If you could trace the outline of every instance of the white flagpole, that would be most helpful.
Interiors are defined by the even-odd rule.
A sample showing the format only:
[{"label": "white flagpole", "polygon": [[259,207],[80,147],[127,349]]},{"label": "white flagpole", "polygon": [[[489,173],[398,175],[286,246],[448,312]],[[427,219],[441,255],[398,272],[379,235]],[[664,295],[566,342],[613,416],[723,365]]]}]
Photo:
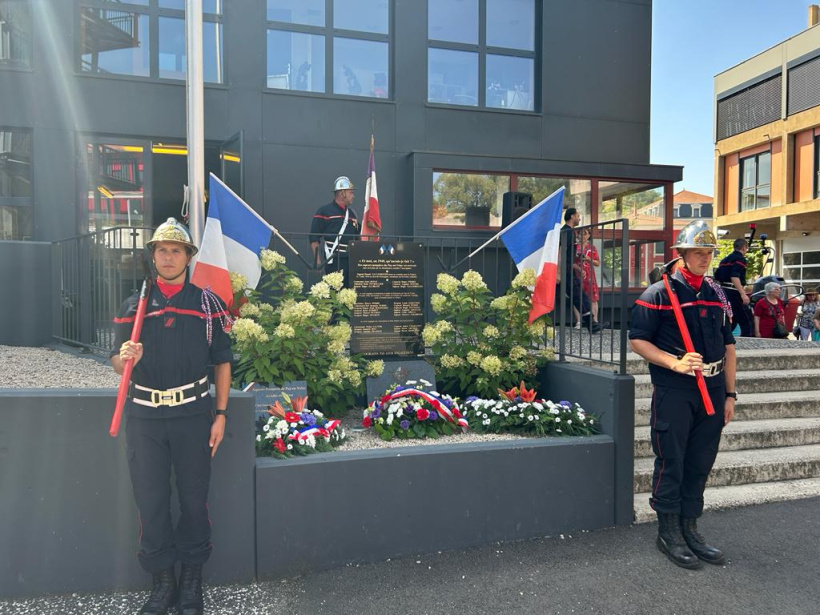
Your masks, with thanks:
[{"label": "white flagpole", "polygon": [[186,92],[188,171],[190,227],[193,243],[200,247],[204,228],[204,142],[203,39],[202,0],[185,0],[186,46]]}]

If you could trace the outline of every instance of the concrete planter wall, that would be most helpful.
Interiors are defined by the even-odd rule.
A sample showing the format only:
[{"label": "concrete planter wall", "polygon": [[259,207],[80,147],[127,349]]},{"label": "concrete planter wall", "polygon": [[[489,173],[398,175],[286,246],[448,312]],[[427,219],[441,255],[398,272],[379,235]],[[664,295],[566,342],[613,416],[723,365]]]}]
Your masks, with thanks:
[{"label": "concrete planter wall", "polygon": [[[150,578],[137,563],[139,524],[131,490],[125,452],[125,421],[118,439],[110,438],[108,429],[115,402],[114,390],[19,390],[0,390],[0,566],[0,597],[7,598],[53,593],[150,587]],[[205,569],[206,579],[213,583],[248,582],[254,578],[254,493],[253,400],[249,394],[232,393],[226,437],[214,459],[209,508],[213,526],[214,554]]]}]

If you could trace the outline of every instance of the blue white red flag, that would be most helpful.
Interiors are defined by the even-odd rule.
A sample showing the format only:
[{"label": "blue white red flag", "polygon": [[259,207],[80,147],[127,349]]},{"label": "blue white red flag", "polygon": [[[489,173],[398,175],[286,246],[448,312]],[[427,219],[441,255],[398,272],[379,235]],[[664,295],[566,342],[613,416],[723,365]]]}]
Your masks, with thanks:
[{"label": "blue white red flag", "polygon": [[260,251],[269,245],[272,232],[270,225],[218,178],[211,173],[209,191],[209,207],[201,244],[190,282],[203,289],[209,287],[230,307],[233,301],[229,272],[241,273],[247,280],[248,287],[255,289],[261,276]]},{"label": "blue white red flag", "polygon": [[374,155],[374,138],[371,134],[371,139],[370,152],[365,193],[365,205],[362,220],[361,233],[362,237],[377,236],[381,233],[382,226],[378,196]]},{"label": "blue white red flag", "polygon": [[529,316],[530,324],[542,315],[550,313],[554,308],[558,263],[561,218],[565,188],[561,187],[502,231],[500,237],[507,248],[519,271],[527,268],[534,269],[537,277],[532,299],[532,306]]}]

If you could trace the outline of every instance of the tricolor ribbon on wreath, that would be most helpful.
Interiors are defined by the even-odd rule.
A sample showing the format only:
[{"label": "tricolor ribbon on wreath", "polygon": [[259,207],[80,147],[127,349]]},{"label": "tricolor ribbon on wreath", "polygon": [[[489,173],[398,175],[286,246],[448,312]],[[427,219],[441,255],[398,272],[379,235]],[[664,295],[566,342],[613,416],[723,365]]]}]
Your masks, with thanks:
[{"label": "tricolor ribbon on wreath", "polygon": [[447,420],[464,428],[470,427],[467,421],[454,404],[452,410],[444,403],[434,395],[415,388],[403,388],[403,389],[382,397],[380,401],[384,404],[402,397],[419,397],[423,399],[433,406],[437,412]]},{"label": "tricolor ribbon on wreath", "polygon": [[329,438],[334,429],[340,425],[342,421],[333,419],[335,420],[330,420],[322,427],[309,427],[299,432],[291,433],[288,437],[289,440],[296,440],[301,443],[305,442],[309,436],[314,436],[318,435],[325,438]]}]

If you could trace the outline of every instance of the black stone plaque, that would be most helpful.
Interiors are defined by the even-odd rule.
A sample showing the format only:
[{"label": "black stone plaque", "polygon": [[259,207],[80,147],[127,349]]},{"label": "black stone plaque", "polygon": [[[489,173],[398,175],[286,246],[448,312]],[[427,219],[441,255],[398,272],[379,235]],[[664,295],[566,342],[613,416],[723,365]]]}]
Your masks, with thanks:
[{"label": "black stone plaque", "polygon": [[277,401],[289,412],[290,407],[285,400],[283,394],[287,394],[291,399],[298,396],[303,397],[307,395],[306,381],[293,381],[284,383],[282,387],[271,387],[262,385],[254,382],[245,387],[244,392],[253,392],[255,399],[256,417],[268,416],[267,409]]},{"label": "black stone plaque", "polygon": [[421,334],[425,319],[424,298],[423,245],[418,243],[394,243],[370,241],[355,241],[350,243],[350,267],[352,286],[356,290],[358,298],[351,315],[352,336],[350,343],[351,352],[368,356],[385,357],[419,356],[425,352]]},{"label": "black stone plaque", "polygon": [[[367,378],[367,391],[368,403],[384,395],[386,391],[394,385],[403,385],[410,381],[422,385],[425,391],[435,390],[435,372],[433,366],[421,359],[409,360],[385,361],[385,367],[381,376],[377,377]],[[430,386],[421,381],[430,382]]]}]

